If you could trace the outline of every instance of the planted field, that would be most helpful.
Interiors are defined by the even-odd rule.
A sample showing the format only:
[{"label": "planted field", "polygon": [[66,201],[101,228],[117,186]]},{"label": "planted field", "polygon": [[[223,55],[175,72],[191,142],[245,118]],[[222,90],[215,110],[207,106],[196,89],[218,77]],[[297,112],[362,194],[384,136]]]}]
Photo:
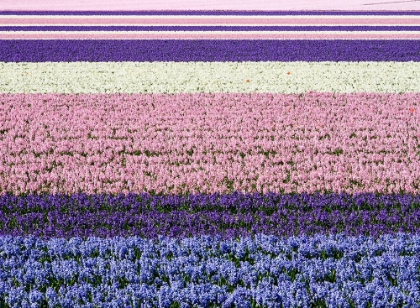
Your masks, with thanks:
[{"label": "planted field", "polygon": [[170,12],[0,12],[0,307],[419,307],[420,301],[420,12],[253,12]]}]

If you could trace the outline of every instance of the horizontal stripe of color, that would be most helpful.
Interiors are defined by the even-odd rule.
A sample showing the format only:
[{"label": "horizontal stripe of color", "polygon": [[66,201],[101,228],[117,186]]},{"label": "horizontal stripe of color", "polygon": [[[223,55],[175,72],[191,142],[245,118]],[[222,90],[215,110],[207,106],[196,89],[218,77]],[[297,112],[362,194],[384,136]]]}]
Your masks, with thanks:
[{"label": "horizontal stripe of color", "polygon": [[179,238],[208,235],[229,238],[247,237],[262,233],[282,237],[322,234],[335,234],[339,233],[352,236],[367,235],[377,238],[381,235],[401,232],[420,233],[420,196],[362,194],[353,196],[344,194],[315,195],[301,194],[288,195],[274,194],[248,194],[234,193],[228,194],[173,196],[151,196],[147,194],[91,195],[82,194],[70,195],[13,196],[9,195],[0,195],[0,235],[27,236],[31,235],[45,239],[53,237],[63,238],[80,237],[85,238],[94,236],[105,238],[121,236],[138,236],[149,239],[156,239],[160,236]]},{"label": "horizontal stripe of color", "polygon": [[0,31],[420,31],[420,26],[360,26],[354,25],[356,26],[0,26]]},{"label": "horizontal stripe of color", "polygon": [[251,93],[255,92],[284,93],[305,93],[309,91],[345,93],[364,92],[384,92],[389,93],[420,92],[420,62],[414,62],[152,62],[99,62],[89,63],[85,62],[59,63],[0,63],[0,93],[204,93]]},{"label": "horizontal stripe of color", "polygon": [[332,11],[324,10],[312,11],[308,10],[298,11],[294,10],[282,11],[272,11],[260,10],[256,11],[218,10],[174,10],[170,11],[166,10],[142,11],[131,11],[127,10],[123,11],[67,11],[63,10],[47,11],[42,11],[36,10],[30,11],[21,10],[17,11],[1,11],[0,15],[15,15],[19,16],[26,15],[37,16],[41,15],[52,16],[72,15],[79,16],[87,15],[98,16],[107,16],[111,15],[122,16],[130,15],[139,16],[149,15],[154,16],[170,15],[177,16],[181,15],[184,16],[249,16],[302,16],[325,16],[352,16],[356,15],[369,16],[408,16],[406,15],[416,16],[420,15],[420,11],[370,11],[344,11],[336,10]]},{"label": "horizontal stripe of color", "polygon": [[365,236],[351,237],[340,235],[329,236],[321,235],[284,238],[260,234],[228,240],[210,236],[194,237],[179,240],[165,237],[153,241],[137,237],[103,239],[92,237],[85,240],[75,237],[69,239],[55,238],[47,241],[34,237],[0,237],[0,249],[2,253],[0,301],[4,307],[24,306],[57,307],[100,306],[107,307],[184,307],[193,305],[200,307],[265,307],[270,308],[289,307],[363,307],[372,302],[372,307],[418,307],[420,300],[418,283],[420,235],[400,233],[374,238]]},{"label": "horizontal stripe of color", "polygon": [[418,40],[0,40],[0,62],[70,62],[74,61],[105,62],[137,61],[144,62],[167,61],[179,62],[200,61],[206,62],[223,61],[360,61],[395,61],[399,62],[420,61],[420,44]]},{"label": "horizontal stripe of color", "polygon": [[[419,159],[420,149],[418,124],[420,120],[420,93],[386,94],[369,93],[341,94],[311,92],[302,95],[268,94],[141,94],[134,95],[122,94],[77,95],[53,94],[4,94],[0,96],[0,194],[8,192],[17,193],[112,193],[141,192],[173,194],[202,192],[206,193],[238,191],[249,192],[282,192],[286,193],[343,192],[418,193],[420,188],[420,165],[416,163]],[[90,74],[101,80],[100,75]]]},{"label": "horizontal stripe of color", "polygon": [[47,25],[138,25],[236,25],[318,25],[354,25],[365,26],[392,25],[396,26],[407,25],[416,26],[420,25],[420,16],[334,16],[252,16],[248,17],[240,16],[182,16],[178,17],[174,16],[14,16],[2,15],[0,11],[0,25],[36,25],[40,26]]},{"label": "horizontal stripe of color", "polygon": [[376,31],[372,32],[366,31],[361,32],[351,31],[325,32],[327,31],[307,32],[294,32],[284,31],[280,32],[266,31],[237,31],[233,32],[223,31],[184,31],[180,32],[164,31],[126,31],[113,31],[109,32],[103,31],[68,31],[62,32],[40,31],[27,31],[23,32],[19,31],[14,32],[6,31],[0,31],[0,40],[67,40],[106,40],[110,39],[115,40],[300,40],[304,39],[309,40],[359,40],[363,39],[374,40],[419,40],[420,45],[420,32],[402,31]]},{"label": "horizontal stripe of color", "polygon": [[321,1],[305,0],[283,1],[280,6],[278,1],[274,0],[246,1],[241,0],[219,1],[184,0],[174,1],[143,0],[140,2],[137,0],[106,0],[94,1],[76,0],[72,1],[42,0],[20,0],[18,1],[3,1],[0,5],[0,10],[7,11],[27,11],[31,10],[36,11],[94,11],[98,10],[119,11],[152,11],[169,11],[180,10],[188,13],[185,14],[194,14],[194,11],[214,10],[257,11],[261,10],[266,11],[278,11],[280,7],[282,11],[290,10],[317,11],[320,13],[324,11],[336,11],[335,14],[339,14],[342,11],[354,11],[358,12],[363,11],[381,10],[392,11],[420,11],[420,5],[414,0],[354,0],[350,1],[346,0],[325,0]]}]

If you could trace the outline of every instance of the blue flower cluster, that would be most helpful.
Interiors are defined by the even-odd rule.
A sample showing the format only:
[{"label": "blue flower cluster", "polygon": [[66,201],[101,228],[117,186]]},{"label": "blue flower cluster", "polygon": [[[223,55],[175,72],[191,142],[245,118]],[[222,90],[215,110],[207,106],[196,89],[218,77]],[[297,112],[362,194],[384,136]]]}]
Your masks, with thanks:
[{"label": "blue flower cluster", "polygon": [[369,302],[375,307],[418,307],[420,303],[420,236],[400,233],[395,235],[382,236],[377,239],[362,236],[352,237],[341,235],[323,235],[281,238],[259,234],[254,237],[224,240],[219,237],[203,236],[199,238],[178,239],[161,237],[157,240],[146,240],[139,237],[103,239],[91,238],[84,240],[79,238],[42,240],[35,237],[0,237],[0,298],[4,298],[0,304],[4,307],[131,307],[340,307],[368,307]]}]

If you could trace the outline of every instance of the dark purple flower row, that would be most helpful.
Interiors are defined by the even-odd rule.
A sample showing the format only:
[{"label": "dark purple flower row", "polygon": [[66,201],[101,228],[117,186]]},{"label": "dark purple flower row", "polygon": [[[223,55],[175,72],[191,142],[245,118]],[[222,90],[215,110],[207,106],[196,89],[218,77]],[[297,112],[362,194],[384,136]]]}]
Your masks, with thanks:
[{"label": "dark purple flower row", "polygon": [[192,15],[226,15],[231,16],[235,15],[244,16],[250,16],[254,15],[261,16],[273,16],[280,15],[278,16],[289,15],[338,15],[342,16],[361,15],[420,15],[420,11],[248,11],[214,10],[201,11],[195,10],[191,10],[187,11],[7,11],[1,12],[1,15],[139,15]]},{"label": "dark purple flower row", "polygon": [[325,234],[367,235],[375,237],[384,234],[399,232],[419,233],[420,227],[420,196],[404,195],[386,195],[364,194],[357,195],[337,194],[301,194],[289,195],[273,194],[250,194],[234,193],[227,195],[152,196],[148,194],[108,195],[37,195],[22,196],[4,195],[0,197],[0,235],[33,235],[44,238],[59,237],[83,237],[94,236],[103,237],[126,236],[139,236],[147,238],[156,238],[160,235],[175,237],[185,237],[205,235],[219,235],[225,238],[248,236],[259,233],[278,236]]},{"label": "dark purple flower row", "polygon": [[173,61],[177,62],[200,61],[208,62],[217,61],[333,61],[395,61],[399,62],[414,61],[420,61],[420,45],[418,40],[0,40],[0,62],[61,62],[84,61],[96,62],[131,61],[149,62],[158,61]]},{"label": "dark purple flower row", "polygon": [[0,31],[420,31],[420,26],[0,26]]}]

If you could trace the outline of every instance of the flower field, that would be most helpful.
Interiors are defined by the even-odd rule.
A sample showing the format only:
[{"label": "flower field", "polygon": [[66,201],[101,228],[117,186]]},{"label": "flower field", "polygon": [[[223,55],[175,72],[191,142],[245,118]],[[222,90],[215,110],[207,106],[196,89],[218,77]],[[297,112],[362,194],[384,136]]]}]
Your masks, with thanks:
[{"label": "flower field", "polygon": [[420,11],[379,12],[297,11],[230,11],[42,12],[0,11],[0,307],[420,307]]}]

